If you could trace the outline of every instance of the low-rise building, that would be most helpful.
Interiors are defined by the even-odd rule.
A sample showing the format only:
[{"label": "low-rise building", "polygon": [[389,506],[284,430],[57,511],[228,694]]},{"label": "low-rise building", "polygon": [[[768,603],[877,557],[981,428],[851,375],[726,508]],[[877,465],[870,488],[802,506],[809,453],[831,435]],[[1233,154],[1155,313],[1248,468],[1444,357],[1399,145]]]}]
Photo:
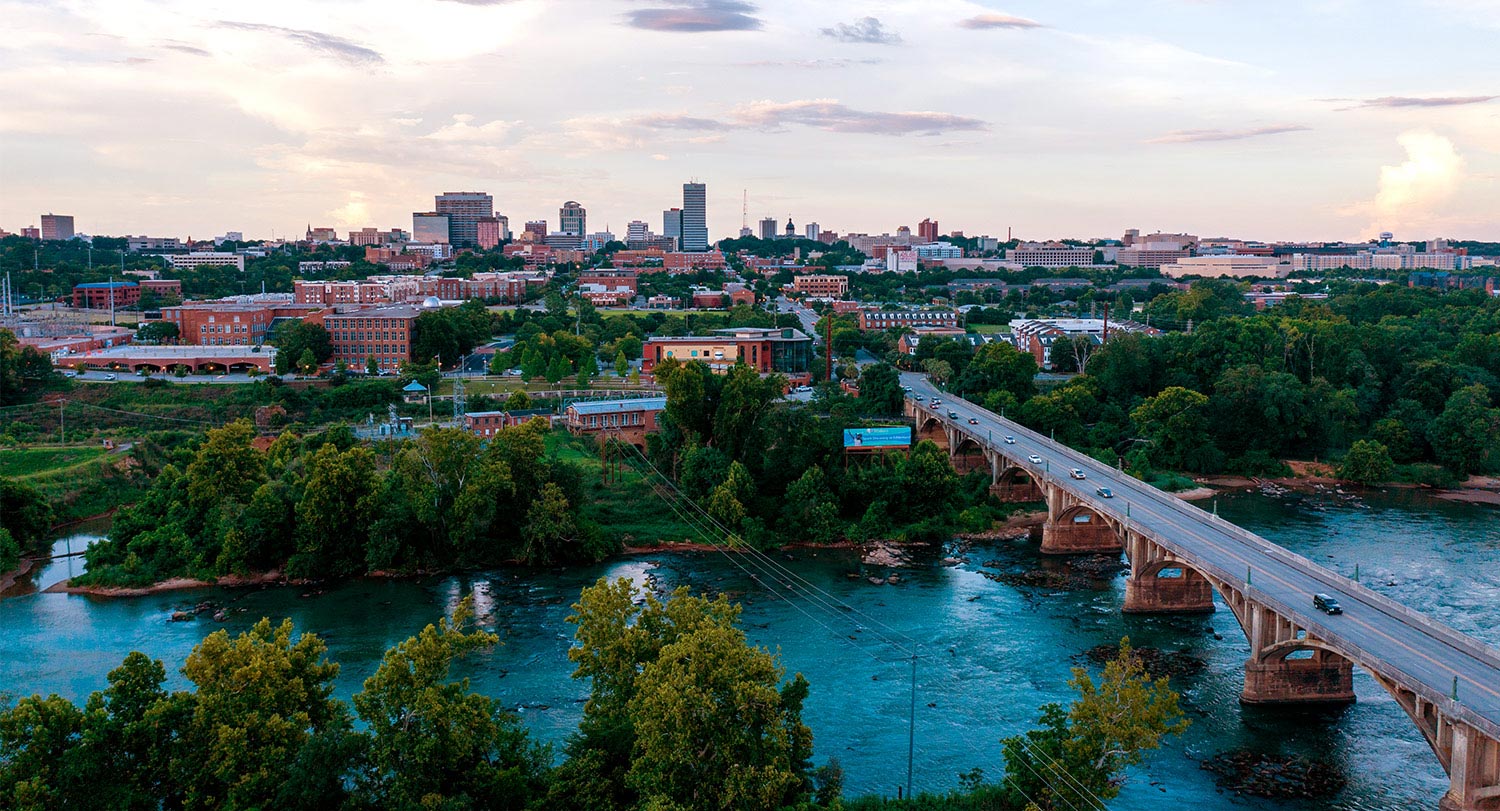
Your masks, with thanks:
[{"label": "low-rise building", "polygon": [[1006,251],[1006,261],[1024,268],[1054,268],[1087,267],[1094,263],[1094,248],[1087,246],[1078,246],[1061,243],[1026,243]]},{"label": "low-rise building", "polygon": [[960,314],[955,310],[861,310],[859,314],[859,326],[862,331],[879,330],[895,328],[934,327],[958,327],[960,322]]},{"label": "low-rise building", "polygon": [[781,373],[794,380],[808,378],[811,362],[812,338],[799,330],[791,328],[731,328],[716,330],[705,336],[653,337],[646,342],[643,353],[642,372],[650,374],[657,364],[668,359],[704,362],[714,373],[725,374],[736,364],[743,363],[764,374]]},{"label": "low-rise building", "polygon": [[721,251],[711,250],[704,252],[673,252],[665,253],[663,257],[663,268],[670,273],[691,273],[706,270],[722,270],[728,265]]},{"label": "low-rise building", "polygon": [[923,338],[957,339],[967,334],[965,329],[954,327],[914,327],[908,332],[902,334],[898,341],[898,352],[909,355],[915,355]]},{"label": "low-rise building", "polygon": [[822,274],[807,274],[794,276],[792,286],[795,293],[817,298],[842,299],[847,295],[849,283],[848,275]]},{"label": "low-rise building", "polygon": [[665,410],[666,397],[647,397],[642,398],[599,401],[581,401],[570,404],[564,411],[562,422],[568,431],[576,435],[592,435],[618,439],[644,448],[646,435],[657,431],[658,417]]},{"label": "low-rise building", "polygon": [[1051,351],[1054,343],[1065,338],[1086,337],[1097,345],[1101,345],[1111,338],[1124,333],[1160,334],[1160,330],[1127,320],[1116,321],[1112,320],[1079,318],[1075,319],[1015,319],[1010,322],[1010,341],[1017,349],[1032,354],[1041,368],[1046,369],[1052,366]]},{"label": "low-rise building", "polygon": [[178,343],[185,345],[210,346],[259,346],[268,341],[277,324],[287,320],[304,320],[324,311],[322,305],[279,302],[241,302],[240,301],[197,302],[162,308],[160,320],[174,324],[179,330]]},{"label": "low-rise building", "polygon": [[692,291],[691,302],[693,307],[707,309],[723,309],[739,305],[753,305],[755,301],[755,292],[742,284],[736,283],[728,283],[721,289],[716,289],[697,288]]},{"label": "low-rise building", "polygon": [[1224,255],[1182,257],[1174,262],[1161,265],[1160,269],[1163,275],[1174,278],[1193,275],[1211,278],[1226,276],[1234,278],[1283,278],[1291,272],[1292,265],[1272,256]]},{"label": "low-rise building", "polygon": [[242,272],[245,268],[245,256],[237,253],[223,252],[192,252],[184,254],[168,254],[164,256],[174,269],[191,269],[208,266],[233,266]]},{"label": "low-rise building", "polygon": [[521,425],[536,419],[552,420],[552,412],[550,408],[538,408],[534,409],[469,412],[464,415],[464,425],[465,429],[479,436],[487,438],[494,436],[504,429]]},{"label": "low-rise building", "polygon": [[181,298],[181,280],[173,279],[141,279],[137,281],[124,281],[85,283],[74,286],[71,299],[72,306],[96,309],[109,309],[112,303],[115,308],[129,307],[138,303],[145,292],[152,292],[164,298]]}]

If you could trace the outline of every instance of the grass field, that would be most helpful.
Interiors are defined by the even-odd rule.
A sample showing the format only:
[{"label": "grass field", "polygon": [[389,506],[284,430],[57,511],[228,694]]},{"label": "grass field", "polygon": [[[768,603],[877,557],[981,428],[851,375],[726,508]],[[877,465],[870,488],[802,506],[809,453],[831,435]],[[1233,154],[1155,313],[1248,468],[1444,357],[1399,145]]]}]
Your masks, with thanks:
[{"label": "grass field", "polygon": [[626,546],[652,545],[657,543],[704,542],[691,527],[679,520],[668,505],[641,474],[627,464],[622,463],[616,482],[607,485],[602,482],[603,464],[598,455],[580,439],[560,431],[549,435],[547,445],[549,454],[580,466],[584,474],[584,483],[591,502],[585,509],[586,516],[599,525],[607,536]]},{"label": "grass field", "polygon": [[21,479],[51,475],[84,465],[105,455],[107,451],[98,446],[66,446],[56,447],[17,448],[0,450],[0,476]]},{"label": "grass field", "polygon": [[1002,324],[971,324],[967,327],[974,332],[980,334],[1009,334],[1010,330],[1008,325]]}]

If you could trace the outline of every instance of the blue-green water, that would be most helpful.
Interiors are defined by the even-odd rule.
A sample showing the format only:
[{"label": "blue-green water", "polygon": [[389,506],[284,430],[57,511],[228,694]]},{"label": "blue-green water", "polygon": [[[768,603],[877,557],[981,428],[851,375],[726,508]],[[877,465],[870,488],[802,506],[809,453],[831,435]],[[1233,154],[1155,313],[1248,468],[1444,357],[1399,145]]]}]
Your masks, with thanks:
[{"label": "blue-green water", "polygon": [[[338,688],[347,697],[374,671],[383,652],[474,592],[485,622],[505,643],[465,665],[477,688],[515,706],[538,738],[560,742],[576,725],[587,686],[570,680],[568,608],[580,589],[600,577],[628,576],[666,590],[679,585],[728,593],[745,604],[744,623],[753,641],[779,652],[789,671],[801,671],[813,685],[805,716],[815,735],[819,760],[837,756],[845,768],[849,792],[893,794],[906,775],[911,666],[904,650],[878,637],[910,637],[922,653],[917,672],[915,783],[920,790],[955,786],[957,773],[978,766],[999,774],[998,738],[1029,728],[1041,703],[1068,700],[1067,678],[1082,651],[1129,635],[1135,644],[1189,651],[1207,661],[1203,674],[1179,682],[1193,726],[1135,771],[1113,808],[1384,809],[1434,808],[1447,780],[1423,739],[1392,700],[1366,674],[1356,671],[1357,705],[1333,713],[1243,708],[1238,702],[1246,644],[1230,612],[1187,618],[1123,616],[1121,577],[1073,592],[1019,587],[986,578],[981,572],[1049,567],[1024,540],[976,546],[958,566],[934,559],[902,572],[901,584],[873,586],[862,577],[858,557],[846,551],[799,552],[776,561],[858,611],[854,615],[782,589],[766,589],[741,570],[747,562],[717,554],[656,554],[567,571],[500,571],[424,580],[356,581],[313,594],[290,587],[183,592],[123,600],[35,593],[0,600],[0,693],[55,692],[78,701],[104,684],[104,675],[131,650],[143,650],[177,668],[199,639],[221,626],[238,632],[263,616],[291,618],[298,628],[319,633],[342,668]],[[1491,507],[1444,503],[1402,493],[1353,502],[1333,495],[1272,499],[1253,493],[1218,498],[1219,514],[1349,575],[1358,563],[1363,581],[1490,643],[1500,644],[1500,512]],[[1241,748],[1330,758],[1349,783],[1333,800],[1302,803],[1241,798],[1221,792],[1198,763],[1218,751]],[[230,606],[228,621],[169,622],[172,610],[206,599]],[[40,588],[65,578],[82,563],[67,558],[39,572]]]}]

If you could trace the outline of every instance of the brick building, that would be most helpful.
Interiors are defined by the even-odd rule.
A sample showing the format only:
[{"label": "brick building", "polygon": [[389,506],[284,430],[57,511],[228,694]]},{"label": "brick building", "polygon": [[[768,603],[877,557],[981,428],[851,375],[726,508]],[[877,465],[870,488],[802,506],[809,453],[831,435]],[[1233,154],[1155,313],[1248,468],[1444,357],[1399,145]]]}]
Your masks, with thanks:
[{"label": "brick building", "polygon": [[350,368],[363,369],[370,358],[374,358],[382,371],[397,371],[402,363],[411,359],[411,338],[414,322],[421,310],[411,305],[395,305],[387,307],[326,315],[322,321],[330,336],[334,350],[332,361],[343,360]]},{"label": "brick building", "polygon": [[849,279],[844,275],[816,274],[794,276],[793,283],[793,292],[816,298],[841,299],[848,293]]},{"label": "brick building", "polygon": [[287,320],[312,320],[325,309],[319,304],[230,302],[201,302],[162,308],[161,320],[176,325],[179,331],[178,342],[184,345],[211,346],[258,346],[266,343],[277,323]]},{"label": "brick building", "polygon": [[471,412],[464,414],[464,425],[465,429],[479,436],[487,438],[494,436],[504,429],[521,425],[534,419],[544,419],[551,422],[552,416],[551,408],[541,408],[509,411],[491,411]]},{"label": "brick building", "polygon": [[130,307],[138,303],[143,293],[150,291],[164,298],[180,299],[182,294],[181,281],[176,279],[142,279],[138,281],[128,281],[85,283],[77,285],[73,288],[71,300],[74,307],[85,307],[95,309],[109,309],[112,298],[114,308]]},{"label": "brick building", "polygon": [[657,421],[666,404],[666,397],[643,398],[602,401],[587,401],[575,402],[568,406],[563,415],[563,425],[573,434],[600,435],[621,440],[644,448],[646,434],[653,433],[657,430]]},{"label": "brick building", "polygon": [[664,254],[663,261],[663,268],[670,273],[690,273],[705,270],[722,270],[727,267],[727,263],[722,253],[718,251],[708,251],[706,252],[673,252]]},{"label": "brick building", "polygon": [[731,328],[718,330],[707,336],[657,337],[649,338],[644,347],[642,371],[649,374],[659,362],[672,358],[685,362],[695,360],[703,362],[716,374],[726,374],[736,363],[743,363],[764,374],[773,372],[785,374],[794,381],[808,378],[813,340],[800,330],[789,328]]},{"label": "brick building", "polygon": [[861,330],[877,330],[906,327],[958,327],[960,323],[960,314],[954,310],[861,310],[859,314],[859,326]]}]

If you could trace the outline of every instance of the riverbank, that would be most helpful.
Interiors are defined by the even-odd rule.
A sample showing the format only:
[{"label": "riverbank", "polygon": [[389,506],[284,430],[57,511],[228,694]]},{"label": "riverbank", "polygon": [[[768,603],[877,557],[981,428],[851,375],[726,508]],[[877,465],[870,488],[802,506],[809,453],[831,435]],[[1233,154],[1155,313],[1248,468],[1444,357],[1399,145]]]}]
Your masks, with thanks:
[{"label": "riverbank", "polygon": [[109,598],[146,596],[161,593],[213,587],[236,587],[260,585],[292,585],[302,582],[284,579],[278,570],[252,574],[247,576],[229,575],[209,580],[180,577],[170,579],[142,587],[96,586],[73,586],[70,581],[63,581],[46,588],[43,593],[57,593]]},{"label": "riverbank", "polygon": [[1324,474],[1332,471],[1308,466],[1306,475],[1266,478],[1225,475],[1194,478],[1204,487],[1176,495],[1185,498],[1205,498],[1220,490],[1260,491],[1273,492],[1277,489],[1307,493],[1331,492],[1342,495],[1363,493],[1368,490],[1407,490],[1420,491],[1434,498],[1457,502],[1500,506],[1500,477],[1472,476],[1457,488],[1435,488],[1425,485],[1406,482],[1386,482],[1368,486]]}]

